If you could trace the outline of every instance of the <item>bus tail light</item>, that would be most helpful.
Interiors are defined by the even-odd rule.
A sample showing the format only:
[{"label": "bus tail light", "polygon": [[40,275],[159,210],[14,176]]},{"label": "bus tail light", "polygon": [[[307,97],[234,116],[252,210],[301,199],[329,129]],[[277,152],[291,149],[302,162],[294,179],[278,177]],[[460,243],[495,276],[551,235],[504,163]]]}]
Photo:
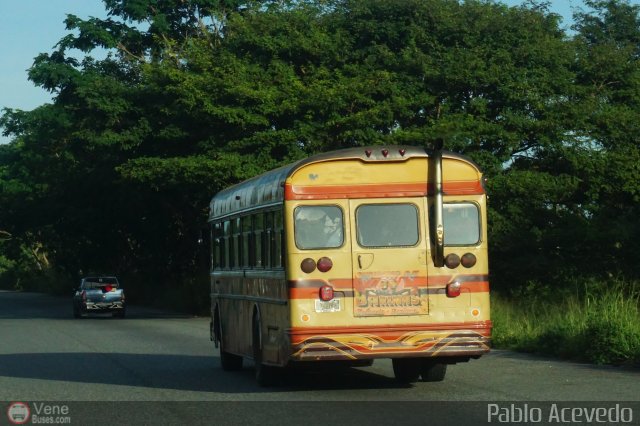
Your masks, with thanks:
[{"label": "bus tail light", "polygon": [[301,263],[301,270],[306,273],[308,274],[312,272],[316,269],[316,263],[313,259],[309,258],[305,258]]},{"label": "bus tail light", "polygon": [[446,292],[448,297],[458,297],[461,293],[461,283],[457,281],[450,283],[446,286]]},{"label": "bus tail light", "polygon": [[461,261],[459,256],[458,255],[454,253],[449,253],[445,258],[445,264],[448,268],[453,269],[457,268],[460,264]]},{"label": "bus tail light", "polygon": [[323,257],[318,260],[317,265],[318,270],[322,272],[327,272],[332,268],[333,264],[330,258],[326,257]]},{"label": "bus tail light", "polygon": [[329,301],[333,299],[334,297],[334,292],[333,288],[329,285],[324,285],[320,288],[319,295],[320,299],[324,301]]},{"label": "bus tail light", "polygon": [[461,262],[464,267],[469,268],[473,267],[476,264],[477,260],[475,255],[471,253],[467,253],[462,256]]}]

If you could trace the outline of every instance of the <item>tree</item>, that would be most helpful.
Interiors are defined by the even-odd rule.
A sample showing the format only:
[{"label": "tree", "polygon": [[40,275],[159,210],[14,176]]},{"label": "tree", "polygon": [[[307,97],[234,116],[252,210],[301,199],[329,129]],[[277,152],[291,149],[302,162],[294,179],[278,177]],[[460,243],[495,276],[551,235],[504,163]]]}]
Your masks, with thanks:
[{"label": "tree", "polygon": [[[0,222],[18,240],[47,254],[52,269],[71,277],[77,270],[122,273],[138,286],[166,287],[207,275],[201,268],[202,248],[195,244],[205,223],[209,198],[219,189],[266,170],[318,152],[344,147],[392,143],[427,145],[443,137],[447,149],[468,154],[483,167],[489,180],[493,280],[499,285],[523,285],[528,280],[554,280],[567,271],[584,270],[585,259],[597,271],[605,261],[598,253],[620,254],[605,241],[612,239],[626,248],[634,241],[614,229],[634,229],[638,193],[636,128],[637,124],[637,8],[623,1],[589,2],[594,11],[578,15],[575,37],[569,37],[559,27],[559,18],[536,1],[517,8],[482,0],[310,0],[306,1],[134,0],[104,0],[110,18],[82,20],[70,14],[65,23],[76,32],[63,38],[53,52],[39,55],[29,73],[33,82],[55,94],[54,102],[31,111],[5,110],[0,124],[15,141],[0,152],[0,199],[3,203]],[[616,269],[631,273],[628,258],[617,256]],[[108,49],[108,56],[98,60],[89,56],[96,47]],[[87,53],[81,61],[69,55],[70,48]]]},{"label": "tree", "polygon": [[627,1],[590,1],[584,3],[593,10],[576,14],[576,81],[578,89],[577,103],[584,113],[578,130],[582,138],[590,145],[592,155],[599,160],[589,174],[591,202],[589,209],[593,215],[589,232],[593,239],[594,252],[599,254],[600,262],[594,263],[602,270],[615,274],[619,273],[638,278],[640,270],[632,255],[639,249],[640,227],[637,218],[640,213],[640,99],[640,5],[630,5]]}]

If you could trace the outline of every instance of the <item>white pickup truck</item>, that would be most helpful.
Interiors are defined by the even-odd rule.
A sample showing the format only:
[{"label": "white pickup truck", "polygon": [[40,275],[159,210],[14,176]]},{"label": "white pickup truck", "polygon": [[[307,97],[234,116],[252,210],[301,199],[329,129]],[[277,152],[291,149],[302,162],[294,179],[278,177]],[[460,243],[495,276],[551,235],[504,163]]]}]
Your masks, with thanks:
[{"label": "white pickup truck", "polygon": [[122,318],[125,316],[126,308],[124,291],[120,286],[118,279],[114,276],[92,276],[82,278],[79,288],[74,289],[73,306],[73,313],[75,318],[79,318],[89,313],[112,313],[113,316]]}]

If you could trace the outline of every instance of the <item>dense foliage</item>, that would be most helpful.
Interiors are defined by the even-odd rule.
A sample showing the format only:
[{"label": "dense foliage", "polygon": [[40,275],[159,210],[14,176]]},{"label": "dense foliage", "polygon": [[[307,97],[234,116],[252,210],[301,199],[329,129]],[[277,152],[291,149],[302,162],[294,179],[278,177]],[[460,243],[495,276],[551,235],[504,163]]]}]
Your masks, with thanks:
[{"label": "dense foliage", "polygon": [[640,251],[640,9],[624,0],[587,0],[587,10],[576,12],[573,30],[564,29],[558,16],[550,13],[543,2],[530,1],[516,8],[488,0],[310,0],[303,1],[213,0],[104,0],[110,19],[82,19],[69,14],[66,23],[70,32],[52,52],[38,55],[28,75],[35,84],[55,94],[53,102],[30,111],[4,109],[0,124],[14,142],[0,147],[0,283],[6,287],[60,281],[66,291],[81,271],[119,273],[134,298],[150,287],[169,288],[195,295],[206,288],[207,248],[199,243],[210,197],[221,188],[262,171],[314,153],[343,147],[393,143],[429,145],[437,138],[445,139],[445,148],[471,156],[486,171],[489,192],[492,284],[507,293],[528,285],[561,286],[565,278],[620,276],[637,280],[640,269],[634,255]]}]

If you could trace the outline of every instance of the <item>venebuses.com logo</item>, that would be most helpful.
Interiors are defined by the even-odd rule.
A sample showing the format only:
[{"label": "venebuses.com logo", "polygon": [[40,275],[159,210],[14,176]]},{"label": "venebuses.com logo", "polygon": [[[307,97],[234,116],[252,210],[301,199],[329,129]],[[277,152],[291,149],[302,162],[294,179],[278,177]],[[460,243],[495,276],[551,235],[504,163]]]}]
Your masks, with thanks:
[{"label": "venebuses.com logo", "polygon": [[33,402],[29,403],[23,402],[13,402],[9,404],[6,413],[10,424],[19,425],[28,424],[71,424],[70,408],[67,404],[40,402]]},{"label": "venebuses.com logo", "polygon": [[7,416],[9,421],[13,424],[19,425],[24,424],[28,422],[31,414],[30,408],[28,404],[23,402],[12,402],[9,406],[7,410]]}]

